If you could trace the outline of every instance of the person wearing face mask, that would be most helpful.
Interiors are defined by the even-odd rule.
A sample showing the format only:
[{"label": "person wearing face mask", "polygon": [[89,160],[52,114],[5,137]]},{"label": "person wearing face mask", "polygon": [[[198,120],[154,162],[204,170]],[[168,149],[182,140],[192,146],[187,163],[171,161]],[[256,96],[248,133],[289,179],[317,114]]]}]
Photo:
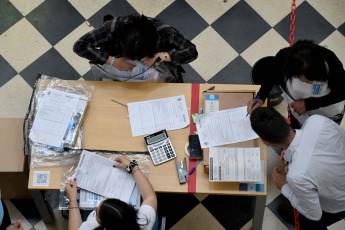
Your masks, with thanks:
[{"label": "person wearing face mask", "polygon": [[291,114],[292,126],[295,128],[299,128],[309,116],[316,114],[324,116],[340,124],[344,115],[345,95],[343,88],[345,85],[345,72],[342,64],[333,52],[308,40],[300,40],[293,46],[280,50],[275,57],[273,64],[265,77],[262,85],[258,93],[259,98],[254,106],[255,99],[250,100],[247,105],[248,114],[255,109],[263,105],[274,85],[279,85],[283,91],[283,97],[287,100]]}]

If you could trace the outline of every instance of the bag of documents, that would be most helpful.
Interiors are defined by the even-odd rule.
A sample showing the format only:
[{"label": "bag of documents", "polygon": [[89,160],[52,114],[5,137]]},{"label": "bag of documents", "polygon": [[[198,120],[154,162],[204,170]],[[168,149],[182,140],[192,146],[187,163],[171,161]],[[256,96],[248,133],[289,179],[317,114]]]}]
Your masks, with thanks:
[{"label": "bag of documents", "polygon": [[130,71],[120,71],[116,68],[112,66],[107,64],[101,65],[94,64],[90,64],[93,73],[96,81],[122,81],[145,82],[170,82],[174,77],[165,63],[159,58],[153,66],[149,67],[145,66],[142,62],[136,61],[128,60],[129,63],[136,66]]}]

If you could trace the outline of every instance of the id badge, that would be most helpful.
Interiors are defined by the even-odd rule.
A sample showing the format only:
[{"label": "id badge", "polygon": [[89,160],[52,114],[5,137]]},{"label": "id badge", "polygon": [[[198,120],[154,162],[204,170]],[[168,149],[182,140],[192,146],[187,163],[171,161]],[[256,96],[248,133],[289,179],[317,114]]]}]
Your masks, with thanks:
[{"label": "id badge", "polygon": [[320,93],[321,84],[316,82],[313,84],[313,95],[319,95]]}]

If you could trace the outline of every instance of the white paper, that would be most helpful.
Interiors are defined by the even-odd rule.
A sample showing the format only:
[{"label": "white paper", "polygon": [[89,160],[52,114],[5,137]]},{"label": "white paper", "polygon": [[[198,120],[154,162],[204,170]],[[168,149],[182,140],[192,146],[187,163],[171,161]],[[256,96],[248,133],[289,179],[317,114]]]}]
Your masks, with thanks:
[{"label": "white paper", "polygon": [[121,200],[127,203],[129,202],[130,196],[135,184],[135,182],[131,174],[129,174],[123,169],[112,167],[118,163],[109,159],[90,152],[84,150],[81,155],[76,172],[76,176],[77,186],[84,189],[101,195],[110,198],[116,198]]},{"label": "white paper", "polygon": [[246,141],[258,138],[258,135],[252,130],[250,122],[250,118],[247,114],[247,106],[242,107],[204,114],[198,115],[196,119],[196,123],[197,131],[199,136],[201,147],[204,148]]},{"label": "white paper", "polygon": [[182,96],[178,96],[160,99],[132,103],[128,103],[128,108],[129,114],[132,133],[133,136],[137,136],[150,134],[164,129],[169,130],[181,129],[189,125],[189,118],[186,104],[185,95],[180,95]]},{"label": "white paper", "polygon": [[[121,71],[116,68],[112,66],[107,64],[103,65],[103,69],[110,74],[116,77],[121,81],[131,81],[136,82],[144,81],[155,80],[159,78],[159,72],[152,68],[148,70],[147,71],[148,67],[141,62],[140,61],[132,60],[127,60],[127,62],[136,66],[131,70],[133,71]],[[129,77],[134,77],[132,78],[128,80]],[[139,74],[142,73],[144,74]]]},{"label": "white paper", "polygon": [[29,136],[32,141],[52,146],[60,147],[62,145],[64,136],[68,125],[74,111],[74,109],[79,100],[80,95],[65,92],[57,90],[50,88],[48,88],[43,98],[36,116]]},{"label": "white paper", "polygon": [[[79,203],[79,207],[85,209],[97,207],[103,200],[107,199],[107,198],[98,194],[82,189],[80,190]],[[140,207],[140,193],[137,185],[136,184],[131,194],[130,201],[129,199],[129,204],[133,206],[138,210]]]},{"label": "white paper", "polygon": [[261,169],[260,152],[260,148],[241,148],[219,147],[211,147],[209,153],[210,170],[209,177],[209,181],[224,181],[253,182],[261,180]]}]

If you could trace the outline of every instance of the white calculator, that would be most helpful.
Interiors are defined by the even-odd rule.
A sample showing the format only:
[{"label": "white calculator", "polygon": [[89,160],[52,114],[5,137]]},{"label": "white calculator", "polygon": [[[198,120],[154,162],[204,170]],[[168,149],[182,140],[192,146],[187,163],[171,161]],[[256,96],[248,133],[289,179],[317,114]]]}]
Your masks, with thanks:
[{"label": "white calculator", "polygon": [[166,130],[163,130],[144,137],[146,144],[154,164],[155,165],[161,164],[174,158],[176,158],[176,154],[169,138],[167,134]]}]

